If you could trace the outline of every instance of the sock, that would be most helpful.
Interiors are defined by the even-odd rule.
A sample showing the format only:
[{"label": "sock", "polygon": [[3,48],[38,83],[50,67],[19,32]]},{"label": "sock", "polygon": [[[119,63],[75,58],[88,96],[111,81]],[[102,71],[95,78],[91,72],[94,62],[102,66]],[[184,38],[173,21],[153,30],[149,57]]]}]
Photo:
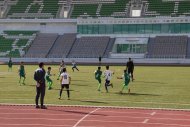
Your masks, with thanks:
[{"label": "sock", "polygon": [[50,88],[52,88],[53,82],[51,80],[50,84]]},{"label": "sock", "polygon": [[63,88],[62,90],[61,88],[60,93],[60,98],[62,94],[62,92]]},{"label": "sock", "polygon": [[24,85],[25,81],[26,78],[23,79],[23,83]]},{"label": "sock", "polygon": [[69,99],[70,97],[70,92],[71,91],[67,90],[67,95]]},{"label": "sock", "polygon": [[60,73],[57,78],[58,80],[60,77]]},{"label": "sock", "polygon": [[19,84],[21,81],[21,77],[19,80]]},{"label": "sock", "polygon": [[125,87],[126,88],[128,89],[129,88],[125,86],[125,85],[124,83],[121,91],[122,93]]},{"label": "sock", "polygon": [[101,87],[101,84],[99,82],[98,89],[99,91]]}]

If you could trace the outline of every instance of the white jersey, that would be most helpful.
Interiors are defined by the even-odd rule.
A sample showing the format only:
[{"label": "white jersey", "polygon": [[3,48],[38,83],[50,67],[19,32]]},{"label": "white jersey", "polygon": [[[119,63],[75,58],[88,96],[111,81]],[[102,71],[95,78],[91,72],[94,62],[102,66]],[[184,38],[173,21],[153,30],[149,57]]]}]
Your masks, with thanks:
[{"label": "white jersey", "polygon": [[72,62],[72,66],[75,67],[76,67],[76,63],[74,62]]},{"label": "white jersey", "polygon": [[69,84],[69,77],[70,77],[68,73],[64,72],[66,73],[62,73],[61,76],[62,78],[63,76],[62,83],[63,84]]},{"label": "white jersey", "polygon": [[110,81],[112,77],[113,72],[109,70],[105,70],[107,71],[104,71],[104,75],[106,79],[106,80]]}]

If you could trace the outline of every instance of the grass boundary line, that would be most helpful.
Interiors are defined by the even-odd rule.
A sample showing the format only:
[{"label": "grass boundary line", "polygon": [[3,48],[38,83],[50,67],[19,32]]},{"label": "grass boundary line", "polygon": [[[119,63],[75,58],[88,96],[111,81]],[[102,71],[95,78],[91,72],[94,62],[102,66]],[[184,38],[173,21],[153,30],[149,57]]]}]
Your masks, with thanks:
[{"label": "grass boundary line", "polygon": [[[104,108],[119,109],[133,109],[148,110],[158,110],[173,111],[183,111],[190,112],[190,109],[179,109],[175,108],[177,109],[173,108],[156,108],[140,107],[130,107],[114,106],[99,106],[83,105],[62,105],[50,104],[46,104],[47,106],[56,107],[71,107],[75,108],[73,107],[88,108],[100,108],[104,109]],[[0,106],[35,106],[35,104],[22,104],[6,103],[0,103]]]}]

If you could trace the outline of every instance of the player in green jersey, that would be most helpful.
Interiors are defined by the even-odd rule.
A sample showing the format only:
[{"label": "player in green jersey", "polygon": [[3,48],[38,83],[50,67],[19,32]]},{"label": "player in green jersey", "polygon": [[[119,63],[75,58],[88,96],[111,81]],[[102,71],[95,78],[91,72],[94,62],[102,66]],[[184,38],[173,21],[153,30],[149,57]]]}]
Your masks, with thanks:
[{"label": "player in green jersey", "polygon": [[128,90],[129,95],[130,93],[130,88],[128,88],[128,86],[130,82],[130,76],[127,72],[127,70],[124,70],[124,73],[122,77],[118,77],[118,79],[124,79],[124,81],[122,89],[120,93],[123,93],[124,88],[127,88]]},{"label": "player in green jersey", "polygon": [[99,83],[98,86],[98,91],[100,91],[101,85],[101,78],[102,74],[101,67],[98,67],[98,70],[95,71],[95,78],[98,82]]},{"label": "player in green jersey", "polygon": [[8,62],[8,71],[12,71],[12,69],[13,63],[11,57]]},{"label": "player in green jersey", "polygon": [[20,85],[21,83],[22,77],[23,79],[22,84],[24,84],[25,85],[26,73],[25,74],[24,62],[21,62],[20,65],[18,72],[19,72],[20,79],[19,80]]},{"label": "player in green jersey", "polygon": [[51,78],[50,77],[52,76],[51,71],[51,67],[48,67],[48,71],[46,73],[45,79],[46,79],[48,86],[48,90],[52,89],[53,82]]}]

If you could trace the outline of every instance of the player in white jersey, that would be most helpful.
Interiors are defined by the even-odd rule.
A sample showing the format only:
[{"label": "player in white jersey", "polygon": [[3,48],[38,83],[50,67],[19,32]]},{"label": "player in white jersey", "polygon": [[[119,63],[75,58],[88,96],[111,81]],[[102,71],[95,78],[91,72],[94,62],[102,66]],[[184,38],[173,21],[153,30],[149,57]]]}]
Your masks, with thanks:
[{"label": "player in white jersey", "polygon": [[76,69],[78,72],[79,70],[77,67],[77,65],[75,61],[73,59],[72,64],[72,69],[74,73],[74,69]]},{"label": "player in white jersey", "polygon": [[59,97],[60,95],[59,99],[61,99],[62,92],[65,87],[67,91],[68,100],[70,100],[70,94],[69,87],[71,79],[71,78],[67,72],[65,67],[64,69],[63,67],[63,73],[61,75],[61,81],[60,79],[61,87],[60,92]]},{"label": "player in white jersey", "polygon": [[59,72],[57,80],[59,80],[60,76],[63,72],[63,68],[66,68],[66,65],[64,61],[62,59],[62,61],[59,68]]},{"label": "player in white jersey", "polygon": [[108,86],[111,86],[113,89],[113,85],[114,84],[110,83],[112,76],[114,73],[113,72],[109,70],[109,66],[106,66],[106,70],[104,71],[105,83],[105,88],[107,93],[108,91]]}]

